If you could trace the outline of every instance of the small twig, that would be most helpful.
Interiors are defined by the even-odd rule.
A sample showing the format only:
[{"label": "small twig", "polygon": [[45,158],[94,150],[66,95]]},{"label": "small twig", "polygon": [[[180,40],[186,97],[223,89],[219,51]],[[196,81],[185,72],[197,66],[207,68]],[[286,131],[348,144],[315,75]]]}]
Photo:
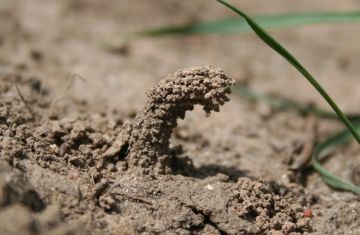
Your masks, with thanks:
[{"label": "small twig", "polygon": [[[125,196],[129,198],[130,199],[138,201],[149,205],[153,205],[153,203],[151,201],[144,198],[140,196],[132,195],[128,193],[124,193],[118,190],[113,193],[115,193],[119,195]],[[108,191],[113,191],[114,188],[116,188],[122,184],[119,182],[114,182],[114,184],[110,187]]]},{"label": "small twig", "polygon": [[314,149],[317,135],[317,131],[316,118],[313,116],[309,116],[307,120],[305,128],[306,138],[301,152],[299,157],[295,159],[294,163],[290,166],[291,171],[292,170],[298,170],[302,169],[307,166],[310,161],[311,161],[312,153]]},{"label": "small twig", "polygon": [[24,104],[26,109],[27,109],[30,114],[32,119],[34,120],[35,119],[35,115],[33,111],[26,100],[25,99],[17,85],[15,85],[15,87],[19,96],[21,100]]},{"label": "small twig", "polygon": [[128,198],[129,199],[140,202],[145,203],[143,204],[153,205],[153,203],[149,200],[146,199],[142,197],[129,194],[120,192],[115,192],[116,194],[124,196]]},{"label": "small twig", "polygon": [[70,75],[66,82],[66,84],[63,89],[61,93],[56,97],[52,100],[49,108],[48,117],[51,117],[53,112],[53,109],[55,105],[66,93],[70,88],[72,84],[76,77],[77,78],[81,80],[81,81],[86,82],[86,81],[87,80],[78,74],[74,73]]}]

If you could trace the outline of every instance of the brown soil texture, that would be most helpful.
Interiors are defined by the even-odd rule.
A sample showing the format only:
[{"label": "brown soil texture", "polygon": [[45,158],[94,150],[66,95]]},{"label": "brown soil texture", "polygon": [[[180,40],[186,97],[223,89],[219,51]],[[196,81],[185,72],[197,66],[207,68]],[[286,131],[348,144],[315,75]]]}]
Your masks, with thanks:
[{"label": "brown soil texture", "polygon": [[[0,234],[250,234],[360,234],[360,201],[356,195],[332,190],[310,169],[302,174],[294,174],[289,168],[298,151],[310,138],[307,118],[291,112],[279,112],[261,103],[255,104],[232,94],[228,100],[229,89],[235,81],[246,83],[256,91],[270,93],[327,108],[321,98],[291,67],[251,34],[212,36],[172,37],[157,39],[141,39],[120,43],[116,50],[104,48],[103,41],[140,29],[173,23],[182,23],[233,15],[214,1],[203,0],[195,1],[157,0],[119,1],[73,0],[59,1],[33,0],[2,0],[0,7]],[[344,110],[356,113],[360,97],[355,88],[360,86],[357,76],[360,72],[356,62],[359,54],[360,28],[355,24],[321,25],[272,32],[275,36],[294,52],[317,77]],[[305,1],[291,2],[283,0],[273,1],[270,5],[264,0],[235,2],[250,14],[314,10],[351,10],[359,7],[360,3],[354,0],[323,2]],[[350,181],[354,169],[360,164],[358,146],[352,144],[334,152],[325,163],[326,168]],[[314,118],[317,124],[317,142],[343,126],[338,121]]]}]

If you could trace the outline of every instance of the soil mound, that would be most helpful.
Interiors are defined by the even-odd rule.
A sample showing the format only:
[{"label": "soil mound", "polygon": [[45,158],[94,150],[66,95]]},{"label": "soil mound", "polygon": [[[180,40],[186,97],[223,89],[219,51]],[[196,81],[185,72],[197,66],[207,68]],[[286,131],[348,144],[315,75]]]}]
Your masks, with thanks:
[{"label": "soil mound", "polygon": [[[0,234],[299,234],[310,230],[308,219],[303,216],[303,204],[307,203],[307,196],[297,187],[289,188],[270,182],[246,178],[240,178],[235,182],[223,173],[202,179],[171,173],[171,166],[164,159],[181,158],[168,149],[170,135],[178,117],[183,118],[186,110],[191,110],[195,104],[203,104],[205,112],[216,111],[227,99],[228,87],[234,82],[219,70],[206,67],[182,70],[170,75],[149,93],[150,99],[144,110],[138,114],[132,126],[120,120],[115,121],[105,115],[96,114],[83,116],[77,113],[50,120],[43,115],[51,105],[51,101],[36,85],[36,81],[20,75],[15,76],[1,75],[0,86],[0,227]],[[18,85],[26,100],[22,100],[13,85]],[[152,142],[151,136],[145,133],[150,130],[156,137],[156,143]],[[139,167],[147,170],[139,172],[131,169]],[[150,146],[154,147],[150,152],[144,152]],[[32,108],[33,115],[25,106]]]}]

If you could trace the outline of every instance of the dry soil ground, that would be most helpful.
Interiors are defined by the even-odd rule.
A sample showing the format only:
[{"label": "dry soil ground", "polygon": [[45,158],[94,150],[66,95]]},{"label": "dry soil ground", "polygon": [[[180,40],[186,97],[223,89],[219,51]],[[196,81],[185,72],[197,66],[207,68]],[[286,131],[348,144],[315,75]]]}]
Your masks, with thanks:
[{"label": "dry soil ground", "polygon": [[[170,170],[161,174],[133,169],[143,167],[127,163],[129,148],[129,131],[123,123],[134,122],[136,113],[143,108],[147,98],[145,92],[167,75],[183,67],[209,65],[222,68],[227,75],[239,82],[244,82],[257,91],[271,93],[328,108],[317,93],[282,59],[264,45],[252,34],[221,36],[151,39],[140,39],[122,44],[117,50],[107,51],[101,45],[102,40],[129,32],[154,26],[227,16],[232,14],[214,1],[138,0],[89,1],[1,0],[0,5],[0,234],[360,234],[360,202],[355,195],[332,190],[325,185],[318,174],[310,171],[303,177],[294,177],[289,170],[289,157],[310,138],[305,130],[309,119],[290,112],[277,112],[262,104],[254,104],[234,95],[220,110],[206,118],[203,111],[197,107],[180,121],[171,138]],[[360,28],[358,24],[320,25],[273,32],[276,37],[295,53],[316,76],[344,110],[354,112],[359,111],[360,93],[356,90],[359,86]],[[256,0],[234,2],[250,14],[321,10],[352,10],[360,7],[358,0],[330,1],[277,1]],[[354,167],[360,164],[358,147],[354,144],[332,153],[325,166],[338,175],[350,179]],[[319,141],[342,126],[339,122],[317,119]],[[303,212],[310,207],[314,217],[306,217]]]}]

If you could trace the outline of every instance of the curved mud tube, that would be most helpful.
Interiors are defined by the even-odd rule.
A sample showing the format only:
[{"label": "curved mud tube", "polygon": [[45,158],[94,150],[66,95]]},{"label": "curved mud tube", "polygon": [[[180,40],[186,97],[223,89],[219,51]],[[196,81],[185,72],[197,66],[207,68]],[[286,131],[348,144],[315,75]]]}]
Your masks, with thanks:
[{"label": "curved mud tube", "polygon": [[209,115],[211,111],[218,112],[223,104],[230,99],[226,96],[231,92],[230,87],[234,84],[234,80],[228,77],[220,68],[204,67],[192,67],[179,70],[163,79],[147,94],[148,98],[144,108],[136,116],[134,126],[133,124],[129,142],[129,152],[127,158],[129,168],[140,167],[143,173],[167,173],[171,172],[169,150],[169,142],[173,128],[177,126],[177,118],[184,119],[186,111],[193,110],[194,105],[202,105],[205,112]]}]

